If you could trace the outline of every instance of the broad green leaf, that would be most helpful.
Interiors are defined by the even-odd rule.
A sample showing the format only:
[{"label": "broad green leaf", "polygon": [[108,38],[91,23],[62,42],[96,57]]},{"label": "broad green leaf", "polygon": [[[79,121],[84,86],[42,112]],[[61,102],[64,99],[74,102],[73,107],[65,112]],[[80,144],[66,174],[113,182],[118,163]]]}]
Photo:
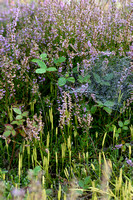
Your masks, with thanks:
[{"label": "broad green leaf", "polygon": [[36,71],[36,73],[43,74],[41,73],[46,73],[46,69],[44,68],[38,68]]},{"label": "broad green leaf", "polygon": [[18,108],[13,108],[14,112],[17,114],[21,115],[22,113],[20,109]]},{"label": "broad green leaf", "polygon": [[14,130],[12,130],[12,135],[15,136],[16,135],[16,131]]},{"label": "broad green leaf", "polygon": [[127,130],[130,129],[126,126],[123,126],[122,128],[123,130]]},{"label": "broad green leaf", "polygon": [[63,62],[65,62],[66,58],[65,57],[61,57],[58,59],[53,59],[53,60],[55,64],[59,64]]},{"label": "broad green leaf", "polygon": [[90,176],[87,176],[84,180],[85,185],[89,184],[91,181]]},{"label": "broad green leaf", "polygon": [[97,83],[100,83],[101,81],[100,76],[97,74],[93,72],[93,75]]},{"label": "broad green leaf", "polygon": [[75,83],[75,78],[73,77],[69,77],[68,76],[67,81],[74,83]]},{"label": "broad green leaf", "polygon": [[41,167],[40,166],[36,166],[33,170],[35,176],[39,174],[38,173],[41,171]]},{"label": "broad green leaf", "polygon": [[75,67],[72,69],[73,73],[78,73],[77,68],[78,67]]},{"label": "broad green leaf", "polygon": [[77,76],[79,77],[78,80],[81,84],[82,83],[84,82],[84,78],[80,75]]},{"label": "broad green leaf", "polygon": [[40,55],[40,58],[43,60],[48,60],[47,55],[48,54],[44,53]]},{"label": "broad green leaf", "polygon": [[80,180],[79,181],[78,183],[81,188],[84,188],[84,181]]},{"label": "broad green leaf", "polygon": [[125,120],[124,125],[129,125],[130,124],[130,120]]},{"label": "broad green leaf", "polygon": [[101,101],[97,101],[98,105],[98,106],[103,107],[103,103]]},{"label": "broad green leaf", "polygon": [[10,136],[11,132],[12,131],[5,131],[3,134],[3,136],[7,137]]},{"label": "broad green leaf", "polygon": [[96,112],[97,108],[96,106],[92,106],[91,109],[91,114],[94,114]]},{"label": "broad green leaf", "polygon": [[30,112],[26,111],[22,113],[22,116],[27,117],[29,113]]},{"label": "broad green leaf", "polygon": [[49,67],[51,68],[47,68],[47,71],[50,71],[48,72],[52,71],[56,71],[58,70],[54,67]]},{"label": "broad green leaf", "polygon": [[121,133],[121,128],[118,128],[117,133]]},{"label": "broad green leaf", "polygon": [[90,78],[91,76],[90,75],[86,75],[83,79],[85,83],[86,82],[91,83]]},{"label": "broad green leaf", "polygon": [[5,124],[6,129],[11,130],[13,129],[13,126],[9,124]]},{"label": "broad green leaf", "polygon": [[104,106],[108,107],[112,107],[116,104],[112,101],[106,101],[104,104]]},{"label": "broad green leaf", "polygon": [[31,61],[37,63],[40,68],[42,68],[46,69],[48,67],[46,65],[42,60],[38,59],[34,59]]},{"label": "broad green leaf", "polygon": [[58,85],[61,86],[62,86],[66,84],[66,78],[62,77],[61,76],[58,80]]},{"label": "broad green leaf", "polygon": [[113,79],[114,75],[113,73],[111,73],[107,74],[104,78],[104,80],[105,80],[109,81]]},{"label": "broad green leaf", "polygon": [[16,118],[16,120],[21,120],[22,119],[22,115],[17,115]]},{"label": "broad green leaf", "polygon": [[107,107],[102,108],[109,114],[113,113],[112,112],[112,109]]},{"label": "broad green leaf", "polygon": [[124,125],[122,121],[118,121],[118,125],[121,127],[125,126]]}]

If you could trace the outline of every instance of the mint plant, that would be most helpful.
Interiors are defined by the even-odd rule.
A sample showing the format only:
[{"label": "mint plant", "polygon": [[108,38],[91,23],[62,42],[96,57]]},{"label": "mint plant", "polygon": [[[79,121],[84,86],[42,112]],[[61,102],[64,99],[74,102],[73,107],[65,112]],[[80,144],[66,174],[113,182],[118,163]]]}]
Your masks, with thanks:
[{"label": "mint plant", "polygon": [[[48,60],[47,55],[48,54],[44,53],[40,55],[40,59],[32,59],[31,61],[36,63],[38,64],[40,68],[36,69],[36,73],[39,74],[45,73],[48,72],[52,72],[57,71],[57,68],[53,67],[51,67],[47,68],[46,64],[43,62],[46,60]],[[74,77],[69,77],[68,73],[67,75],[66,73],[65,77],[60,77],[58,80],[58,84],[60,87],[65,85],[67,81],[72,83],[76,82],[75,81]],[[66,58],[62,56],[63,57],[59,57],[59,59],[55,59],[55,57],[53,60],[56,66],[60,66],[60,64],[66,60]]]}]

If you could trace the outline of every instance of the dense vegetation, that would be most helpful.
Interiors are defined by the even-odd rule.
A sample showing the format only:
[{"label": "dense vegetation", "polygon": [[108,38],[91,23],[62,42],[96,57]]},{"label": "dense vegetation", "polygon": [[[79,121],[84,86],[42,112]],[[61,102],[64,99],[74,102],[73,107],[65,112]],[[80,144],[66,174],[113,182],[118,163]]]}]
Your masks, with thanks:
[{"label": "dense vegetation", "polygon": [[133,75],[132,10],[132,3],[128,2],[123,4],[111,0],[104,4],[99,4],[92,0],[88,1],[86,0],[78,2],[73,0],[69,3],[53,0],[34,2],[24,4],[17,3],[9,7],[8,12],[1,13],[0,30],[0,146],[1,151],[0,158],[0,199],[24,199],[28,200],[37,199],[73,199],[90,199],[94,200],[99,199],[105,200],[110,199],[129,200],[133,200],[133,154],[132,150],[133,144],[133,129],[132,120],[133,84],[132,79]]}]

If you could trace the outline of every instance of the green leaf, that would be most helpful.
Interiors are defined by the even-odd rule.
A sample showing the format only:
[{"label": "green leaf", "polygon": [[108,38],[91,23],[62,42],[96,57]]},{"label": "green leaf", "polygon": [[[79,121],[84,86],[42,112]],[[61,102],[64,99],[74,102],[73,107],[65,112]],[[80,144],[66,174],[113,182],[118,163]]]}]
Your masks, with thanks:
[{"label": "green leaf", "polygon": [[130,124],[130,120],[125,120],[124,125],[129,125]]},{"label": "green leaf", "polygon": [[88,83],[86,82],[91,83],[90,77],[92,76],[89,75],[87,75],[83,78],[84,82]]},{"label": "green leaf", "polygon": [[61,86],[62,86],[66,84],[66,78],[62,77],[61,76],[58,80],[58,85]]},{"label": "green leaf", "polygon": [[107,107],[102,108],[109,114],[113,113],[112,112],[112,109]]},{"label": "green leaf", "polygon": [[101,85],[110,86],[110,83],[105,81],[101,81],[100,83]]},{"label": "green leaf", "polygon": [[112,107],[116,104],[112,101],[106,101],[104,104],[104,106],[108,107]]},{"label": "green leaf", "polygon": [[44,53],[40,55],[40,58],[43,60],[48,60],[47,55],[48,54]]},{"label": "green leaf", "polygon": [[79,189],[75,189],[74,193],[75,192],[78,196],[79,193],[79,195],[83,195],[83,190]]},{"label": "green leaf", "polygon": [[23,125],[23,122],[26,120],[21,119],[23,120],[15,121],[14,121],[10,124],[12,124],[15,125],[13,124],[19,125]]},{"label": "green leaf", "polygon": [[73,77],[69,77],[68,76],[67,81],[74,83],[75,83],[75,78]]},{"label": "green leaf", "polygon": [[77,68],[78,67],[75,67],[72,69],[73,73],[78,73]]},{"label": "green leaf", "polygon": [[84,82],[84,78],[80,75],[77,76],[79,77],[78,80],[81,84],[82,83]]},{"label": "green leaf", "polygon": [[105,80],[109,81],[113,79],[114,75],[113,73],[111,73],[107,74],[104,78]]},{"label": "green leaf", "polygon": [[100,76],[97,74],[93,72],[94,79],[95,79],[97,83],[100,83],[101,81]]},{"label": "green leaf", "polygon": [[126,126],[123,126],[122,128],[123,130],[127,130],[130,129]]},{"label": "green leaf", "polygon": [[14,112],[17,114],[21,115],[22,113],[20,109],[18,108],[13,108]]},{"label": "green leaf", "polygon": [[91,181],[90,176],[87,176],[84,180],[85,185],[89,184]]},{"label": "green leaf", "polygon": [[101,101],[97,101],[98,105],[98,106],[103,107],[103,103]]},{"label": "green leaf", "polygon": [[84,181],[80,180],[79,181],[78,183],[81,188],[84,188]]},{"label": "green leaf", "polygon": [[6,129],[11,130],[13,129],[13,126],[9,124],[5,124]]},{"label": "green leaf", "polygon": [[118,128],[117,133],[121,133],[121,128]]},{"label": "green leaf", "polygon": [[3,136],[7,137],[10,136],[11,132],[12,131],[5,131],[3,134]]},{"label": "green leaf", "polygon": [[91,114],[94,114],[96,112],[97,108],[96,106],[92,106],[91,109]]},{"label": "green leaf", "polygon": [[52,71],[56,71],[58,70],[54,67],[49,67],[51,68],[47,68],[47,71],[50,71],[48,72]]},{"label": "green leaf", "polygon": [[46,69],[48,67],[46,65],[42,60],[38,59],[34,59],[31,61],[37,63],[40,68],[42,68]]},{"label": "green leaf", "polygon": [[16,118],[16,120],[21,120],[22,119],[22,115],[17,115]]},{"label": "green leaf", "polygon": [[16,135],[16,131],[14,130],[12,130],[12,135],[15,136]]},{"label": "green leaf", "polygon": [[40,166],[36,166],[33,170],[34,175],[37,176],[40,171],[41,171],[41,167]]},{"label": "green leaf", "polygon": [[43,74],[41,73],[46,73],[46,69],[42,68],[38,68],[36,71],[36,73]]},{"label": "green leaf", "polygon": [[53,60],[55,64],[59,64],[63,62],[65,62],[66,58],[65,57],[61,57],[58,59],[53,59]]},{"label": "green leaf", "polygon": [[118,121],[118,123],[119,127],[123,127],[124,125],[122,121]]},{"label": "green leaf", "polygon": [[22,113],[22,116],[27,117],[29,113],[30,112],[26,111]]}]

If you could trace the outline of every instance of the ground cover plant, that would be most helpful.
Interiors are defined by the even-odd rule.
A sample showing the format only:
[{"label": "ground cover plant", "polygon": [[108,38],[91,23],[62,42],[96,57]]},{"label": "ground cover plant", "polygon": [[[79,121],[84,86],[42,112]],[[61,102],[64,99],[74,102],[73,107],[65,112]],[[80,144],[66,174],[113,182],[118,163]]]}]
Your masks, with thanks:
[{"label": "ground cover plant", "polygon": [[0,88],[0,147],[1,151],[0,158],[0,199],[53,199],[93,199],[108,199],[133,200],[133,154],[132,150],[133,144],[132,108],[133,94],[133,54],[132,31],[133,26],[132,21],[132,4],[129,0],[126,3],[111,1],[100,3],[96,1],[76,1],[66,2],[53,0],[45,1],[18,2],[10,4],[8,11],[1,13],[0,20]]}]

